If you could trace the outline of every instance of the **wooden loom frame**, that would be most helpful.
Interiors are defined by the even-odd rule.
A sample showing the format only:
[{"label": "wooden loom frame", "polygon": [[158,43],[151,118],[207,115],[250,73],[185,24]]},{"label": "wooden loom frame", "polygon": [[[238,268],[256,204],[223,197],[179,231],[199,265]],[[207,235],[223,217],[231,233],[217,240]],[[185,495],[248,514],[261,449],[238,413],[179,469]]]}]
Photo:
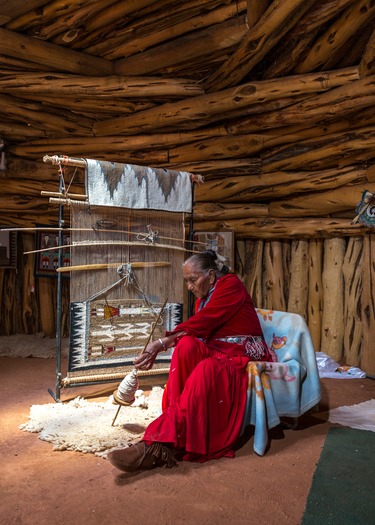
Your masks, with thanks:
[{"label": "wooden loom frame", "polygon": [[[125,372],[121,372],[98,377],[92,376],[88,379],[84,376],[75,378],[74,381],[62,377],[61,355],[62,315],[62,273],[58,271],[57,280],[57,305],[56,328],[56,372],[55,391],[47,389],[56,402],[60,402],[61,389],[65,387],[82,386],[97,384],[109,383],[122,380]],[[59,191],[57,197],[50,197],[50,202],[59,203],[59,217],[58,221],[59,227],[58,247],[63,246],[64,205],[69,203],[72,197],[77,198],[82,204],[81,195],[75,196],[70,194],[68,199],[64,194],[63,176],[59,177]],[[61,166],[74,166],[86,168],[86,160],[66,157],[51,156],[44,156],[43,161]],[[193,223],[194,183],[203,180],[201,176],[191,175],[192,191],[192,210],[189,216],[189,237],[188,241],[190,249],[192,245]],[[170,368],[138,372],[140,376],[155,376],[168,373]],[[188,318],[192,312],[192,303],[190,295],[187,302]],[[63,267],[63,257],[62,250],[59,248],[59,257],[58,266]]]}]

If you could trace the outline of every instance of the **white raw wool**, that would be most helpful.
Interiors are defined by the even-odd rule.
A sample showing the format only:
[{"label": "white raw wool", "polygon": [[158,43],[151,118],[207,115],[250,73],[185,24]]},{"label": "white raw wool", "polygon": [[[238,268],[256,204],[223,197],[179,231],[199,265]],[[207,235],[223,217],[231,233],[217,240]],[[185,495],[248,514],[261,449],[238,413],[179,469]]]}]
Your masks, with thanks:
[{"label": "white raw wool", "polygon": [[329,420],[331,423],[335,423],[352,428],[372,431],[375,432],[375,400],[373,399],[351,406],[343,406],[329,411]]},{"label": "white raw wool", "polygon": [[130,373],[128,373],[120,384],[117,391],[117,395],[120,400],[127,402],[132,402],[135,397],[135,393],[138,389],[138,381],[137,370],[133,369]]},{"label": "white raw wool", "polygon": [[147,402],[137,406],[122,406],[114,425],[112,423],[119,406],[113,403],[113,395],[105,403],[91,402],[79,397],[67,403],[54,403],[43,405],[31,405],[29,420],[27,423],[20,425],[20,429],[29,432],[39,433],[39,439],[53,443],[53,450],[69,450],[90,453],[100,456],[105,456],[110,449],[124,447],[141,439],[148,424],[161,414],[161,402],[163,391],[162,387],[154,387],[146,399]]}]

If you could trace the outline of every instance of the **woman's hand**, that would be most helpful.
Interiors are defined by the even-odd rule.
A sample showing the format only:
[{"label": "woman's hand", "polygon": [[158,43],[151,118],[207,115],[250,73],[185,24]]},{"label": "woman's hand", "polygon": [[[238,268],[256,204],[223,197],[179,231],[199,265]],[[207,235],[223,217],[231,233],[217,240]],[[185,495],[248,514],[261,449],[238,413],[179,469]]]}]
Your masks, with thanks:
[{"label": "woman's hand", "polygon": [[185,335],[185,332],[178,332],[170,335],[161,339],[149,343],[142,353],[134,360],[135,368],[142,370],[150,370],[153,366],[156,358],[159,352],[163,351],[167,351],[174,343],[175,339]]},{"label": "woman's hand", "polygon": [[145,370],[150,370],[153,366],[156,358],[161,348],[159,341],[154,341],[147,345],[147,346],[143,353],[136,357],[134,361],[135,367],[136,369]]}]

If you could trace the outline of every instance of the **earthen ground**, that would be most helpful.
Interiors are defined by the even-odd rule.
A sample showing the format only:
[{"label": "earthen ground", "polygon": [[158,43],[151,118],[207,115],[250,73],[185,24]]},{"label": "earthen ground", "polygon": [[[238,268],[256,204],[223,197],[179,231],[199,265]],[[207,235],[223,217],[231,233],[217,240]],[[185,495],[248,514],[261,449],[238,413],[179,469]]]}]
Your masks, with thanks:
[{"label": "earthen ground", "polygon": [[[0,380],[1,418],[0,525],[77,525],[170,525],[175,524],[298,525],[301,521],[315,468],[320,456],[326,435],[331,425],[327,420],[329,408],[355,404],[375,397],[375,381],[371,379],[322,379],[323,397],[317,412],[310,412],[301,417],[297,430],[279,427],[270,431],[269,448],[265,456],[259,457],[254,452],[251,432],[240,442],[236,458],[216,460],[202,464],[182,462],[174,469],[158,468],[154,470],[128,474],[119,472],[106,460],[91,454],[53,451],[52,444],[38,440],[38,435],[22,431],[17,427],[27,421],[31,405],[53,402],[47,388],[55,389],[55,359],[1,357],[0,362]],[[116,384],[69,388],[62,391],[61,400],[66,401],[78,396],[97,400],[109,397]]]}]

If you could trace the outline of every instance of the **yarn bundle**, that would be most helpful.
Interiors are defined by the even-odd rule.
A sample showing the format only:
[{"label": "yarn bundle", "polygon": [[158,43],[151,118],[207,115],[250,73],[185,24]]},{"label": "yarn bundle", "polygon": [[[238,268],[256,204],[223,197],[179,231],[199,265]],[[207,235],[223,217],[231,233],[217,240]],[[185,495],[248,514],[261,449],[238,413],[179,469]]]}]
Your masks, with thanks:
[{"label": "yarn bundle", "polygon": [[135,399],[135,394],[138,389],[138,379],[137,370],[133,369],[131,372],[126,375],[113,395],[116,402],[120,404],[132,404]]}]

